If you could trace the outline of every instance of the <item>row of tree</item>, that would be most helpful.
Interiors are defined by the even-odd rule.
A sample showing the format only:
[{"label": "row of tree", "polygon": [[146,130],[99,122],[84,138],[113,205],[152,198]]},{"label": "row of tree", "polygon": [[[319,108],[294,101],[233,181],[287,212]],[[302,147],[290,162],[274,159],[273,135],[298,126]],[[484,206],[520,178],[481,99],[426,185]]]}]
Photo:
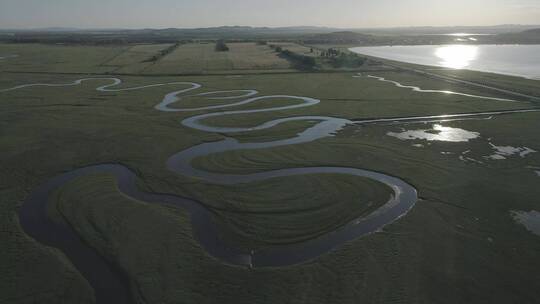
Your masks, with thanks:
[{"label": "row of tree", "polygon": [[176,43],[170,46],[165,49],[158,51],[159,52],[148,59],[142,62],[151,62],[155,63],[156,62],[167,55],[171,53],[179,47],[182,43],[180,42],[176,42]]},{"label": "row of tree", "polygon": [[321,56],[327,59],[334,68],[356,68],[362,66],[368,59],[355,54],[348,52],[343,52],[337,49],[330,48],[321,52]]},{"label": "row of tree", "polygon": [[357,68],[361,66],[365,63],[367,59],[363,57],[361,57],[356,54],[349,53],[345,53],[341,52],[340,54],[329,58],[328,59],[331,65],[335,68]]},{"label": "row of tree", "polygon": [[275,45],[270,45],[270,47],[276,51],[279,55],[281,57],[286,59],[293,64],[294,67],[298,69],[307,70],[313,69],[316,65],[316,61],[314,57],[300,54],[291,51]]},{"label": "row of tree", "polygon": [[[319,51],[323,61],[335,68],[357,68],[363,65],[367,62],[367,58],[362,57],[356,54],[341,51],[334,48],[328,48],[330,49]],[[282,47],[274,45],[269,45],[283,57],[288,59],[296,64],[297,67],[312,69],[317,63],[316,56],[311,56],[299,54],[282,48]],[[310,47],[310,53],[315,53],[314,49]]]},{"label": "row of tree", "polygon": [[339,56],[342,52],[336,49],[330,48],[325,51],[322,51],[321,54],[322,57],[335,57]]}]

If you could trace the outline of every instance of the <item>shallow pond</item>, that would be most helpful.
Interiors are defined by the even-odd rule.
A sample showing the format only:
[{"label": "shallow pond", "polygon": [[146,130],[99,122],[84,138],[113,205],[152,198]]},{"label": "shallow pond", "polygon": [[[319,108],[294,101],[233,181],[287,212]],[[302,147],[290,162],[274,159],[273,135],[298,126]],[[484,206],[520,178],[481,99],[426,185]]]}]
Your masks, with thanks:
[{"label": "shallow pond", "polygon": [[534,210],[529,212],[521,211],[513,211],[511,212],[512,216],[516,222],[524,226],[528,230],[533,233],[539,236],[540,236],[540,212]]},{"label": "shallow pond", "polygon": [[387,135],[398,138],[402,140],[414,140],[418,139],[430,141],[460,142],[468,142],[468,141],[479,137],[480,133],[468,131],[463,129],[458,128],[446,127],[439,124],[435,124],[431,129],[411,130],[406,130],[402,132],[398,133],[394,132],[388,132]]},{"label": "shallow pond", "polygon": [[497,146],[491,143],[490,142],[491,147],[495,150],[495,153],[491,155],[486,157],[487,158],[495,160],[503,160],[510,156],[519,156],[523,158],[532,153],[537,153],[537,151],[527,147],[523,147],[501,146]]}]

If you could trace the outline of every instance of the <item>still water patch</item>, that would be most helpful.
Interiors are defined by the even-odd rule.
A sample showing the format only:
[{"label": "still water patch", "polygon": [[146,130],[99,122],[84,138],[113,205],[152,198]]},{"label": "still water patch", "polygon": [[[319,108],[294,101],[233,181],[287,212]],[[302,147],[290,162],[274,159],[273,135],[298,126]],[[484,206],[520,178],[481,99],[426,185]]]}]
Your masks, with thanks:
[{"label": "still water patch", "polygon": [[[387,132],[386,135],[397,138],[401,140],[424,140],[429,141],[427,145],[432,145],[429,142],[438,141],[456,143],[460,143],[469,142],[480,137],[480,133],[459,128],[443,126],[442,124],[433,124],[431,128],[425,129],[409,130],[402,128],[400,132]],[[524,158],[531,154],[539,152],[529,147],[499,146],[492,143],[491,138],[487,138],[487,143],[493,151],[491,155],[484,156],[472,153],[485,160],[505,160],[511,157],[517,157]],[[471,150],[466,150],[459,155],[460,160],[483,164],[483,162],[470,156]],[[418,148],[422,148],[426,146],[420,143],[416,143],[411,146]],[[536,174],[540,175],[540,170],[535,170]]]},{"label": "still water patch", "polygon": [[511,214],[515,221],[520,224],[524,226],[526,229],[535,234],[539,236],[540,236],[540,212],[533,210],[529,212],[521,211],[512,211]]},{"label": "still water patch", "polygon": [[418,139],[430,141],[460,142],[468,142],[468,141],[479,137],[481,133],[473,132],[458,128],[446,127],[439,124],[435,124],[431,129],[411,130],[405,130],[399,133],[393,132],[388,132],[387,135],[403,140],[413,140]]},{"label": "still water patch", "polygon": [[497,146],[491,143],[489,143],[491,147],[495,150],[494,154],[484,157],[488,159],[498,160],[502,160],[506,159],[511,156],[518,156],[522,158],[523,158],[532,153],[536,153],[539,151],[536,151],[530,148],[526,147],[499,146]]},{"label": "still water patch", "polygon": [[469,45],[448,45],[446,46],[441,46],[435,51],[435,55],[439,58],[439,64],[444,67],[456,69],[461,69],[469,66],[473,61],[477,59],[479,51],[477,46]]},{"label": "still water patch", "polygon": [[18,55],[0,55],[0,60],[8,59],[13,58],[19,57],[18,56]]}]

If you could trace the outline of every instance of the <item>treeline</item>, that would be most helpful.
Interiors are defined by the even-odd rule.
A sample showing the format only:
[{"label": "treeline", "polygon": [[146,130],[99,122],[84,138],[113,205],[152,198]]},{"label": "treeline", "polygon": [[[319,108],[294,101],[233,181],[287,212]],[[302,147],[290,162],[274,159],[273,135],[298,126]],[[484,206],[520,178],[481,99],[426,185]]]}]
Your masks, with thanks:
[{"label": "treeline", "polygon": [[[333,68],[358,68],[369,62],[368,59],[353,53],[348,52],[344,52],[334,48],[330,48],[326,50],[322,50],[315,52],[313,48],[310,48],[310,55],[305,55],[296,53],[276,45],[270,45],[270,47],[279,53],[280,57],[284,58],[292,62],[294,67],[298,69],[314,69],[317,65],[318,60],[327,66],[329,65]],[[318,53],[318,58],[316,55]]]},{"label": "treeline", "polygon": [[509,33],[501,34],[491,37],[490,38],[496,43],[500,43],[523,44],[540,44],[540,28],[538,29],[532,29],[517,33]]},{"label": "treeline", "polygon": [[359,33],[347,31],[340,32],[326,33],[321,34],[307,35],[300,40],[305,44],[339,44],[337,45],[346,44],[353,44],[374,43],[378,42],[378,37],[370,35]]},{"label": "treeline", "polygon": [[174,43],[180,40],[178,39],[163,37],[159,37],[144,35],[106,35],[71,33],[55,33],[25,32],[23,33],[15,33],[7,35],[0,35],[0,41],[10,43],[33,43],[54,44],[77,45],[88,45],[92,46],[109,45],[122,45],[142,43]]},{"label": "treeline", "polygon": [[[393,45],[426,45],[455,43],[455,37],[444,35],[374,35],[348,31],[340,31],[342,32],[325,33],[305,36],[300,40],[305,44],[315,44],[320,45],[324,44],[343,45],[368,46]],[[484,40],[486,36],[476,38]]]},{"label": "treeline", "polygon": [[162,58],[173,52],[175,50],[183,43],[180,42],[176,42],[176,43],[171,46],[170,46],[165,49],[161,50],[155,55],[154,55],[148,59],[143,61],[144,62],[154,62],[154,63],[158,61]]},{"label": "treeline", "polygon": [[273,45],[269,46],[276,51],[279,55],[281,57],[291,62],[294,68],[304,70],[310,70],[315,68],[317,64],[315,58],[311,56],[302,55],[283,48],[279,46]]},{"label": "treeline", "polygon": [[333,48],[329,48],[328,50],[321,52],[321,57],[326,58],[329,63],[335,68],[356,68],[361,66],[365,64],[367,60],[367,58],[362,57],[356,54],[347,52],[343,52],[339,50]]},{"label": "treeline", "polygon": [[[264,34],[248,30],[244,32],[241,28],[231,27],[209,29],[165,29],[155,30],[151,29],[135,30],[94,30],[64,31],[42,31],[38,30],[14,31],[0,30],[0,42],[25,43],[50,43],[94,45],[108,45],[138,43],[171,43],[184,40],[201,40],[214,42],[218,39],[224,39],[228,41],[243,42],[278,41],[299,42],[310,45],[322,45],[320,44],[365,46],[384,45],[434,45],[456,43],[456,37],[439,34],[424,35],[417,33],[403,34],[367,34],[351,31],[342,31],[327,33],[300,33],[269,31]],[[460,41],[460,43],[477,44],[540,44],[540,37],[535,29],[517,33],[511,32],[493,35],[477,36],[475,41]]]}]

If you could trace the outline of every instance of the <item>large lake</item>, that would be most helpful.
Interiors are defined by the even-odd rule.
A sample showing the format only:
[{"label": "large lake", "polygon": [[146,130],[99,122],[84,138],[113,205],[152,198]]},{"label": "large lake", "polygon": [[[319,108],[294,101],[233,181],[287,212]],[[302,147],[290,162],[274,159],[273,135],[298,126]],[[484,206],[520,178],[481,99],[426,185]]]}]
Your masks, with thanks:
[{"label": "large lake", "polygon": [[457,69],[465,69],[504,74],[536,79],[540,79],[540,45],[429,45],[424,45],[422,46],[393,46],[371,47],[358,47],[349,49],[352,51],[361,54],[393,60],[417,64],[434,66]]}]

